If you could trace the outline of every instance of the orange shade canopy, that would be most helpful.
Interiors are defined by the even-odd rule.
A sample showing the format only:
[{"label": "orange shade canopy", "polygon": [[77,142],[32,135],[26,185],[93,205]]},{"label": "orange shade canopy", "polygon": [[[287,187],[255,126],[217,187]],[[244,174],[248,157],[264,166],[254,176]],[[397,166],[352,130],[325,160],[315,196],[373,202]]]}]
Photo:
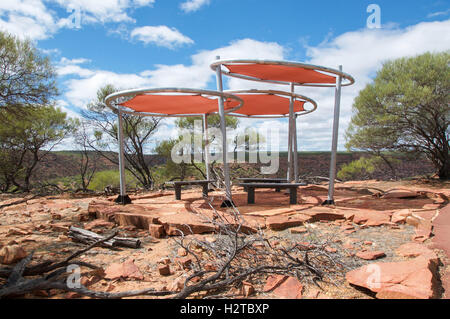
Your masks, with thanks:
[{"label": "orange shade canopy", "polygon": [[[218,102],[217,98],[211,98],[200,95],[187,95],[149,94],[145,94],[141,95],[138,95],[127,101],[120,104],[137,112],[142,112],[156,114],[167,115],[198,114],[198,115],[218,112]],[[240,105],[240,102],[236,100],[226,99],[224,102],[224,107],[225,111],[230,110]]]},{"label": "orange shade canopy", "polygon": [[[249,116],[260,115],[284,115],[289,114],[290,99],[285,97],[280,96],[271,94],[234,94],[243,100],[244,102],[243,106],[239,110],[232,112],[235,114],[240,114]],[[294,103],[294,113],[305,111],[304,107],[305,101],[295,100]]]},{"label": "orange shade canopy", "polygon": [[336,77],[329,75],[310,69],[295,66],[272,64],[228,64],[224,63],[223,65],[229,70],[231,74],[237,74],[249,76],[260,80],[271,81],[279,81],[289,83],[298,83],[302,84],[311,83],[336,84]]}]

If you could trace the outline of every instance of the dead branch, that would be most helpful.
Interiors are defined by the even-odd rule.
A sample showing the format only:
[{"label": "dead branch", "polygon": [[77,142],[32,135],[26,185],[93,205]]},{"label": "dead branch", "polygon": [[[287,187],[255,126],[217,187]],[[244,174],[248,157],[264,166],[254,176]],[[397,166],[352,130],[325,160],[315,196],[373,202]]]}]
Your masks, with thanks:
[{"label": "dead branch", "polygon": [[[94,232],[72,226],[71,226],[68,233],[68,237],[85,244],[91,244],[99,240],[104,239],[104,237]],[[105,242],[104,241],[102,245],[110,248],[120,246],[120,247],[135,248],[140,248],[141,242],[139,239],[133,238],[115,237]]]}]

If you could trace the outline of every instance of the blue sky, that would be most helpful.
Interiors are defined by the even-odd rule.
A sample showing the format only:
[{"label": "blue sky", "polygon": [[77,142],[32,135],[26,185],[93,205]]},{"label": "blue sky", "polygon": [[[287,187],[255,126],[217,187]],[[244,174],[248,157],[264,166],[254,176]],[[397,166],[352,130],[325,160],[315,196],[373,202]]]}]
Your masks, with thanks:
[{"label": "blue sky", "polygon": [[[337,68],[340,63],[356,80],[356,84],[343,90],[339,149],[344,150],[344,134],[351,117],[351,105],[358,92],[371,80],[384,61],[403,56],[410,56],[430,51],[450,50],[450,1],[432,1],[380,1],[376,0],[318,1],[284,0],[273,1],[251,0],[105,0],[0,0],[0,28],[21,37],[31,38],[42,51],[50,55],[58,71],[58,82],[61,92],[57,103],[71,116],[76,116],[95,95],[96,90],[109,82],[121,88],[174,86],[215,89],[214,73],[208,67],[217,54],[225,58],[261,58],[307,62]],[[333,99],[333,89],[311,89],[299,88],[297,92],[313,97],[319,104],[318,111],[299,121],[299,150],[329,150],[331,143],[331,126]],[[241,125],[261,128],[277,125],[281,128],[280,149],[285,148],[286,124],[284,120],[274,121],[244,120]],[[365,10],[373,2],[381,7],[381,29],[367,29],[366,21],[370,14]],[[233,79],[226,82],[226,88],[254,88],[256,84]],[[168,120],[159,137],[167,136],[167,130],[174,134],[173,121]],[[63,148],[71,148],[70,142],[66,142]]]}]

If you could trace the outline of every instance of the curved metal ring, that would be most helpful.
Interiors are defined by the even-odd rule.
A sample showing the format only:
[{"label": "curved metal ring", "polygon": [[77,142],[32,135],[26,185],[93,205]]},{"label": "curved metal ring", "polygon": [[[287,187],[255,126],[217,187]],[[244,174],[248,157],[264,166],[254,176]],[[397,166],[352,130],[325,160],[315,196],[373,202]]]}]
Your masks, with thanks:
[{"label": "curved metal ring", "polygon": [[[216,71],[217,67],[226,64],[257,64],[280,65],[286,66],[299,67],[312,70],[325,72],[340,76],[349,82],[340,84],[343,86],[349,86],[355,83],[355,79],[350,75],[339,70],[316,65],[308,64],[297,62],[286,61],[266,60],[232,60],[218,60],[212,63],[210,66],[212,70]],[[266,80],[250,76],[229,72],[231,71],[222,70],[223,74],[228,76],[254,81],[263,82],[286,85],[291,84],[291,82],[272,80]],[[323,87],[335,87],[337,84],[313,84],[292,82],[298,86]]]},{"label": "curved metal ring", "polygon": [[[300,94],[283,91],[275,90],[269,90],[251,89],[249,90],[228,90],[223,92],[234,94],[244,93],[255,94],[265,94],[280,95],[289,97],[293,97],[298,100],[303,100],[312,104],[314,107],[310,110],[306,110],[299,112],[294,113],[295,116],[301,116],[306,115],[315,111],[318,107],[317,102],[310,98]],[[274,118],[285,118],[289,117],[289,114],[271,115],[245,115],[237,113],[228,113],[227,115],[236,117],[247,118],[257,118],[261,119]]]},{"label": "curved metal ring", "polygon": [[[118,109],[117,105],[113,101],[118,98],[125,97],[133,97],[139,95],[149,95],[159,93],[185,93],[193,95],[198,95],[213,96],[227,99],[229,98],[238,101],[239,105],[231,109],[225,110],[225,113],[229,113],[237,110],[242,107],[244,101],[240,98],[231,94],[217,91],[199,89],[181,88],[144,88],[140,89],[136,89],[126,90],[118,92],[108,95],[105,99],[105,103],[108,107],[114,111]],[[189,113],[183,114],[165,114],[145,112],[128,111],[122,107],[119,112],[132,115],[143,116],[166,117],[179,117],[198,116],[202,114],[193,114]],[[218,113],[218,111],[210,113],[213,114]]]}]

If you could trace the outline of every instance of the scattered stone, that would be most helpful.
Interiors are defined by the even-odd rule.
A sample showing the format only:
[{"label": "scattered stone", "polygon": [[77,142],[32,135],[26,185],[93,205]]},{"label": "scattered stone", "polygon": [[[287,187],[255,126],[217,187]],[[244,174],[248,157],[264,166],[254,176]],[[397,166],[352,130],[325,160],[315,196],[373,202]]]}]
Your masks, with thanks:
[{"label": "scattered stone", "polygon": [[438,259],[434,257],[426,255],[422,255],[411,260],[399,262],[379,263],[370,264],[351,271],[346,274],[346,279],[350,284],[366,288],[377,293],[376,297],[382,299],[427,299],[436,297],[438,292],[438,287],[436,273],[438,265]]},{"label": "scattered stone", "polygon": [[272,230],[279,231],[281,231],[285,229],[293,227],[300,226],[309,221],[311,221],[311,217],[307,216],[296,215],[294,216],[272,216],[266,219],[266,226]]},{"label": "scattered stone", "polygon": [[391,218],[391,222],[399,224],[403,224],[406,223],[406,218],[411,215],[411,210],[409,209],[402,209],[404,210],[400,210],[393,213]]},{"label": "scattered stone", "polygon": [[397,254],[401,256],[408,257],[416,257],[422,255],[433,255],[434,253],[433,251],[422,244],[411,242],[412,243],[407,243],[400,246],[396,251]]},{"label": "scattered stone", "polygon": [[255,290],[254,286],[251,283],[244,281],[242,283],[241,291],[242,295],[246,298],[253,294],[254,294]]},{"label": "scattered stone", "polygon": [[19,261],[27,256],[26,252],[21,246],[17,245],[13,245],[9,246],[6,246],[0,249],[0,263],[8,265],[13,264]]},{"label": "scattered stone", "polygon": [[290,232],[293,234],[299,234],[308,232],[307,228],[303,226],[299,227],[295,227],[290,229]]},{"label": "scattered stone", "polygon": [[160,275],[165,276],[167,276],[171,274],[170,270],[170,266],[168,265],[160,265],[159,267],[158,265],[158,270]]},{"label": "scattered stone", "polygon": [[301,283],[299,282],[297,278],[292,277],[288,277],[287,279],[276,288],[273,291],[274,294],[279,297],[286,299],[301,299],[302,297],[302,293],[303,287]]},{"label": "scattered stone", "polygon": [[326,252],[331,253],[336,253],[337,251],[337,249],[329,246],[327,246],[324,248]]},{"label": "scattered stone", "polygon": [[272,275],[267,278],[266,283],[263,289],[264,292],[269,292],[276,288],[284,282],[288,277],[289,276],[281,275]]},{"label": "scattered stone", "polygon": [[388,199],[400,198],[398,199],[406,198],[417,198],[420,194],[414,191],[408,190],[393,189],[386,192],[385,193],[381,198]]},{"label": "scattered stone", "polygon": [[190,269],[190,265],[192,264],[192,258],[190,257],[179,257],[181,258],[176,258],[175,261],[181,268],[186,270]]},{"label": "scattered stone", "polygon": [[151,224],[149,226],[149,231],[151,236],[155,238],[161,238],[165,236],[165,232],[164,227],[163,225]]},{"label": "scattered stone", "polygon": [[134,263],[134,259],[129,259],[123,263],[114,263],[108,266],[105,270],[105,279],[119,279],[121,278],[126,279],[130,279],[143,280],[143,275],[139,269]]},{"label": "scattered stone", "polygon": [[178,256],[183,257],[187,256],[188,254],[187,250],[181,247],[179,249],[178,247],[177,254]]},{"label": "scattered stone", "polygon": [[98,228],[104,228],[111,229],[115,227],[115,224],[102,219],[97,219],[95,220],[90,222],[84,225],[84,229],[88,230],[92,230]]},{"label": "scattered stone", "polygon": [[365,260],[373,260],[381,258],[386,256],[384,252],[382,251],[373,251],[363,250],[356,253],[357,258],[358,257]]},{"label": "scattered stone", "polygon": [[167,265],[171,264],[171,262],[170,258],[166,257],[161,258],[158,262],[158,263],[162,264]]}]

